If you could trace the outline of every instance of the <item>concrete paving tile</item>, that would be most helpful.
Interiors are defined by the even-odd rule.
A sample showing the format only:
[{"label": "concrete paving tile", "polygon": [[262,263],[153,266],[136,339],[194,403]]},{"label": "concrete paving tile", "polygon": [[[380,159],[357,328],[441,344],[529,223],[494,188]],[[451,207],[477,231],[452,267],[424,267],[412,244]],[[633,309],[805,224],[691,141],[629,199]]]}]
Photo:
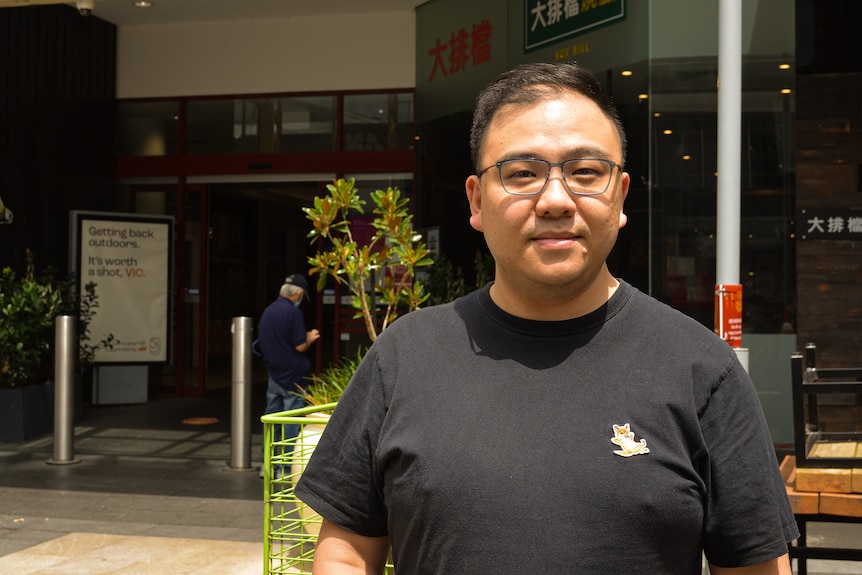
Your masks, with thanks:
[{"label": "concrete paving tile", "polygon": [[0,535],[0,557],[25,549],[32,547],[55,538],[61,534],[55,532],[28,530],[16,530]]},{"label": "concrete paving tile", "polygon": [[179,525],[155,525],[148,531],[141,534],[149,536],[224,540],[229,541],[261,542],[263,538],[263,524],[258,529],[248,529]]},{"label": "concrete paving tile", "polygon": [[[138,544],[133,544],[134,539],[127,536],[80,534],[71,534],[60,538],[63,542],[72,538],[76,539],[62,548],[54,547],[54,556],[63,558],[42,571],[45,575],[56,574],[88,573],[94,575],[120,572],[133,573],[137,571],[136,565],[146,565],[154,559],[152,545],[148,543],[150,538],[142,538]],[[96,546],[79,544],[89,536],[97,538],[100,544]],[[27,550],[20,554],[39,553],[52,553],[45,549],[46,543],[37,549]],[[2,558],[0,558],[0,567],[2,567]]]},{"label": "concrete paving tile", "polygon": [[208,540],[187,538],[139,537],[106,534],[72,533],[0,558],[0,572],[14,572],[18,575],[106,575],[134,573],[138,575],[206,573],[210,575],[223,575],[261,574],[263,567],[263,543]]},{"label": "concrete paving tile", "polygon": [[40,575],[45,573],[58,563],[62,562],[63,558],[44,554],[35,554],[21,555],[14,554],[3,557],[0,557],[0,567],[7,573],[14,573],[17,575]]},{"label": "concrete paving tile", "polygon": [[129,535],[143,534],[151,531],[155,524],[136,522],[102,521],[75,519],[50,518],[41,523],[34,523],[28,530],[35,531],[42,531],[62,534],[72,532],[111,533],[119,533]]}]

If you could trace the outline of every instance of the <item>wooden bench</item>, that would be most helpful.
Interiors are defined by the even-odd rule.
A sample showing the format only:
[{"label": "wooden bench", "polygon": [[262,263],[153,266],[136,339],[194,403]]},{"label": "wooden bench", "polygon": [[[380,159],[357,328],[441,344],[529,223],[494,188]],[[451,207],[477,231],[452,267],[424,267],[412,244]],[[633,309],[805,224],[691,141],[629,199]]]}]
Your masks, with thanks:
[{"label": "wooden bench", "polygon": [[[807,522],[819,522],[862,523],[862,493],[843,493],[835,492],[832,487],[826,486],[827,491],[801,491],[796,488],[799,471],[805,470],[797,470],[795,456],[786,456],[780,466],[786,489],[800,532],[800,538],[789,547],[790,557],[797,559],[797,575],[807,575],[807,559],[824,559],[848,561],[862,561],[862,549],[852,549],[828,547],[810,547],[807,543]],[[852,472],[848,469],[842,469],[841,472]]]}]

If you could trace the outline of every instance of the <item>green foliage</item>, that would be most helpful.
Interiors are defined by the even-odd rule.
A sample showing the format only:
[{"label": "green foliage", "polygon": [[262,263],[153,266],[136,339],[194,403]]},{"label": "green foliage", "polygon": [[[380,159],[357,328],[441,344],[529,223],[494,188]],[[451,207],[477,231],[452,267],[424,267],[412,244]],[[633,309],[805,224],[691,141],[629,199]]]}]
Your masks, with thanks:
[{"label": "green foliage", "polygon": [[96,352],[100,349],[112,349],[116,339],[112,333],[104,334],[103,338],[95,343],[91,343],[92,335],[89,326],[96,315],[99,304],[96,289],[97,284],[91,281],[84,285],[84,294],[71,293],[68,300],[69,304],[66,314],[78,316],[77,331],[79,346],[79,368],[82,372],[94,364]]},{"label": "green foliage", "polygon": [[96,351],[101,348],[111,348],[116,338],[110,333],[98,342],[92,345],[89,326],[98,309],[98,297],[95,283],[91,282],[85,286],[85,292],[79,296],[74,292],[74,275],[61,281],[55,280],[52,269],[36,276],[33,254],[27,249],[25,274],[20,277],[10,268],[4,268],[0,274],[0,387],[14,387],[43,382],[53,376],[53,355],[52,344],[54,340],[55,318],[62,314],[78,316],[77,330],[79,349],[78,369],[85,370],[92,362]]},{"label": "green foliage", "polygon": [[299,396],[304,398],[307,405],[319,406],[339,401],[353,374],[360,364],[365,350],[359,350],[355,358],[344,357],[337,365],[331,365],[319,375],[313,375],[309,376],[310,383],[304,388],[300,387],[300,391],[296,392]]},{"label": "green foliage", "polygon": [[29,383],[36,378],[43,382],[50,373],[50,341],[55,318],[62,306],[62,295],[60,289],[48,278],[35,276],[32,252],[28,250],[25,274],[20,278],[7,266],[0,275],[0,387],[14,387]]},{"label": "green foliage", "polygon": [[471,284],[466,281],[463,271],[460,267],[455,267],[445,254],[441,253],[430,268],[426,285],[430,295],[429,300],[430,305],[437,305],[451,301],[485,285],[493,279],[494,269],[493,259],[490,255],[477,252],[474,259],[474,271],[475,281]]},{"label": "green foliage", "polygon": [[[409,200],[402,197],[397,187],[374,191],[370,197],[374,204],[373,235],[368,244],[360,244],[354,238],[351,228],[351,216],[364,213],[365,201],[360,198],[353,179],[340,179],[327,186],[328,195],[314,198],[314,206],[302,208],[313,225],[308,235],[312,242],[328,243],[327,250],[320,250],[309,260],[311,275],[319,274],[318,289],[324,287],[329,277],[350,289],[357,318],[362,318],[371,341],[402,313],[416,310],[429,298],[423,283],[415,274],[416,268],[430,265],[433,261],[420,234],[413,230],[412,217],[407,207]],[[382,304],[382,311],[378,310],[378,304]]]}]

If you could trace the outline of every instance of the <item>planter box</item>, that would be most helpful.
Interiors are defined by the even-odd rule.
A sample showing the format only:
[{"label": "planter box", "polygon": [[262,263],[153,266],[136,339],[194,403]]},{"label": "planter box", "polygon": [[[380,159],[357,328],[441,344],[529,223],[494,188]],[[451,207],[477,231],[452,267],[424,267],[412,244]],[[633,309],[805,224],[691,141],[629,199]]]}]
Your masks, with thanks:
[{"label": "planter box", "polygon": [[[25,386],[18,388],[0,388],[0,442],[24,442],[53,433],[54,421],[54,409],[55,393],[53,380],[42,384]],[[80,421],[83,413],[82,385],[76,376],[74,395],[74,422]]]}]

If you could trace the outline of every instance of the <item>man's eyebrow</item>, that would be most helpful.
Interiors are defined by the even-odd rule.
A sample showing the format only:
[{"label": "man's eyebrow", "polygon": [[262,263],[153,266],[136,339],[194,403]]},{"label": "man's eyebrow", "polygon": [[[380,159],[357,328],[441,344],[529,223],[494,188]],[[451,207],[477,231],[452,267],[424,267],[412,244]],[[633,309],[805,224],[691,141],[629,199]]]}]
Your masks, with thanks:
[{"label": "man's eyebrow", "polygon": [[[590,158],[611,159],[613,155],[601,148],[590,146],[582,146],[566,150],[562,157],[564,159]],[[506,153],[503,157],[495,161],[503,161],[513,159],[546,159],[543,154],[540,154],[533,151],[524,150],[514,151]]]},{"label": "man's eyebrow", "polygon": [[569,149],[566,154],[566,158],[594,158],[611,159],[612,154],[602,148],[591,146],[583,146],[572,149]]}]

